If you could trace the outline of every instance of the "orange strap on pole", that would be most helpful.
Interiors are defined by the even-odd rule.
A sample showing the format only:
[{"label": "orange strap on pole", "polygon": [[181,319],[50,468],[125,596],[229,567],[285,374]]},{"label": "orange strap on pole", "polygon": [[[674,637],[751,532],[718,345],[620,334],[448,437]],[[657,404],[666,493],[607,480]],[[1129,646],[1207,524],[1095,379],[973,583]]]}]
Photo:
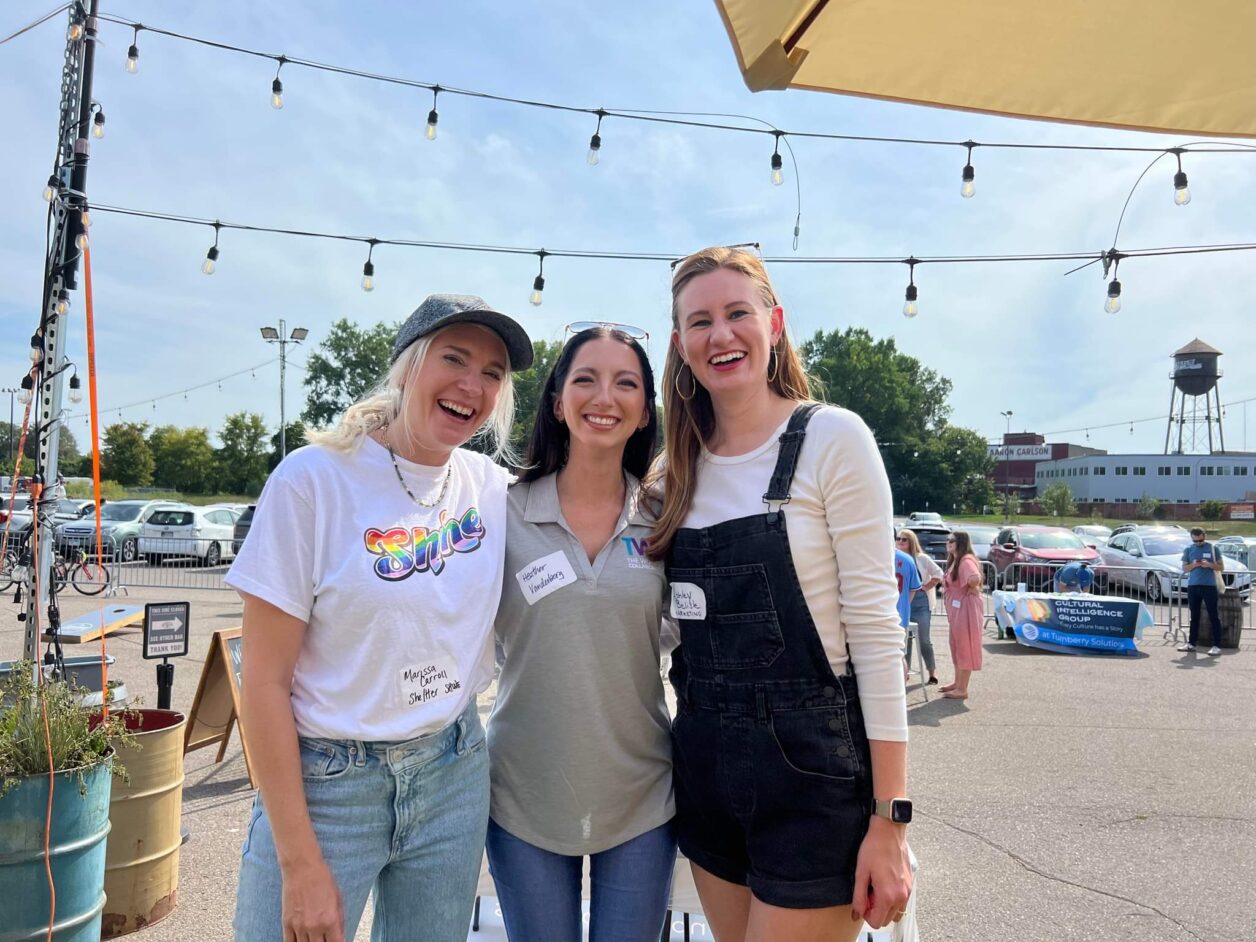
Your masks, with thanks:
[{"label": "orange strap on pole", "polygon": [[[103,567],[103,537],[101,515],[101,477],[99,417],[96,379],[95,356],[94,315],[90,243],[83,248],[83,262],[85,305],[85,321],[87,352],[87,374],[91,440],[93,493],[95,505],[96,545],[96,565]],[[105,614],[103,607],[100,612],[101,626],[100,638],[101,660],[102,717],[108,719],[109,705],[106,633],[104,629]]]}]

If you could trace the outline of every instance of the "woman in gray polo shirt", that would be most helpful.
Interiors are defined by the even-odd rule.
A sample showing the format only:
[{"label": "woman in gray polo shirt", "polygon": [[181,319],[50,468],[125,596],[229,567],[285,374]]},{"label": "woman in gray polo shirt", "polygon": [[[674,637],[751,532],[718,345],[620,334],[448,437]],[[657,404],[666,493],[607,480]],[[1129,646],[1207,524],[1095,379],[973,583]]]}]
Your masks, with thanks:
[{"label": "woman in gray polo shirt", "polygon": [[581,938],[581,880],[584,856],[591,856],[591,941],[622,942],[657,939],[663,924],[675,853],[669,724],[659,669],[661,616],[666,581],[662,565],[648,559],[645,544],[655,520],[640,484],[653,456],[657,427],[653,376],[644,350],[626,331],[608,324],[579,332],[567,342],[542,391],[526,469],[509,493],[506,574],[495,628],[505,656],[488,733],[492,790],[487,854],[511,942],[578,942]]}]

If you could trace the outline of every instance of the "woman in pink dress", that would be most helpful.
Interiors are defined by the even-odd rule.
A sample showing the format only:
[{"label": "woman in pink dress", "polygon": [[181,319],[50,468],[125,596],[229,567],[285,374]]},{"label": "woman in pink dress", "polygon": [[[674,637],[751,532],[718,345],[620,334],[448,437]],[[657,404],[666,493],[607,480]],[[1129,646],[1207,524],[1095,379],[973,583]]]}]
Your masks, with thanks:
[{"label": "woman in pink dress", "polygon": [[941,688],[943,698],[967,699],[969,680],[972,672],[982,668],[982,628],[984,620],[981,565],[973,551],[969,533],[955,530],[947,540],[947,563],[943,583],[946,612],[949,624],[949,643],[956,681]]}]

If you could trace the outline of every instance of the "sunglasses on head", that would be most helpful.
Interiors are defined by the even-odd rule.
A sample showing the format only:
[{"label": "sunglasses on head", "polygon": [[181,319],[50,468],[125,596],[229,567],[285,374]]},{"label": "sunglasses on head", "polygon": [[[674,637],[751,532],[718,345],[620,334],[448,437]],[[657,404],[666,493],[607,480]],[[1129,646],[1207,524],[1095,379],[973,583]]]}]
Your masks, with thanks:
[{"label": "sunglasses on head", "polygon": [[624,334],[635,340],[642,341],[648,341],[650,336],[649,332],[642,328],[622,323],[598,321],[579,321],[566,324],[564,330],[564,336],[571,334],[577,334],[587,330],[602,328],[614,330]]}]

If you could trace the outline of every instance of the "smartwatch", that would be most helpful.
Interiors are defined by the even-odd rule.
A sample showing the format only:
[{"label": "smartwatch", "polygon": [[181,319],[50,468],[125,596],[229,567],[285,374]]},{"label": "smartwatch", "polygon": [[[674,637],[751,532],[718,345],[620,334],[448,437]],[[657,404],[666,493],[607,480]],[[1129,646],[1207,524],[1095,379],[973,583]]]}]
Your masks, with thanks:
[{"label": "smartwatch", "polygon": [[907,799],[874,800],[871,806],[871,814],[877,816],[885,818],[895,823],[905,825],[911,822],[913,815],[912,802]]}]

